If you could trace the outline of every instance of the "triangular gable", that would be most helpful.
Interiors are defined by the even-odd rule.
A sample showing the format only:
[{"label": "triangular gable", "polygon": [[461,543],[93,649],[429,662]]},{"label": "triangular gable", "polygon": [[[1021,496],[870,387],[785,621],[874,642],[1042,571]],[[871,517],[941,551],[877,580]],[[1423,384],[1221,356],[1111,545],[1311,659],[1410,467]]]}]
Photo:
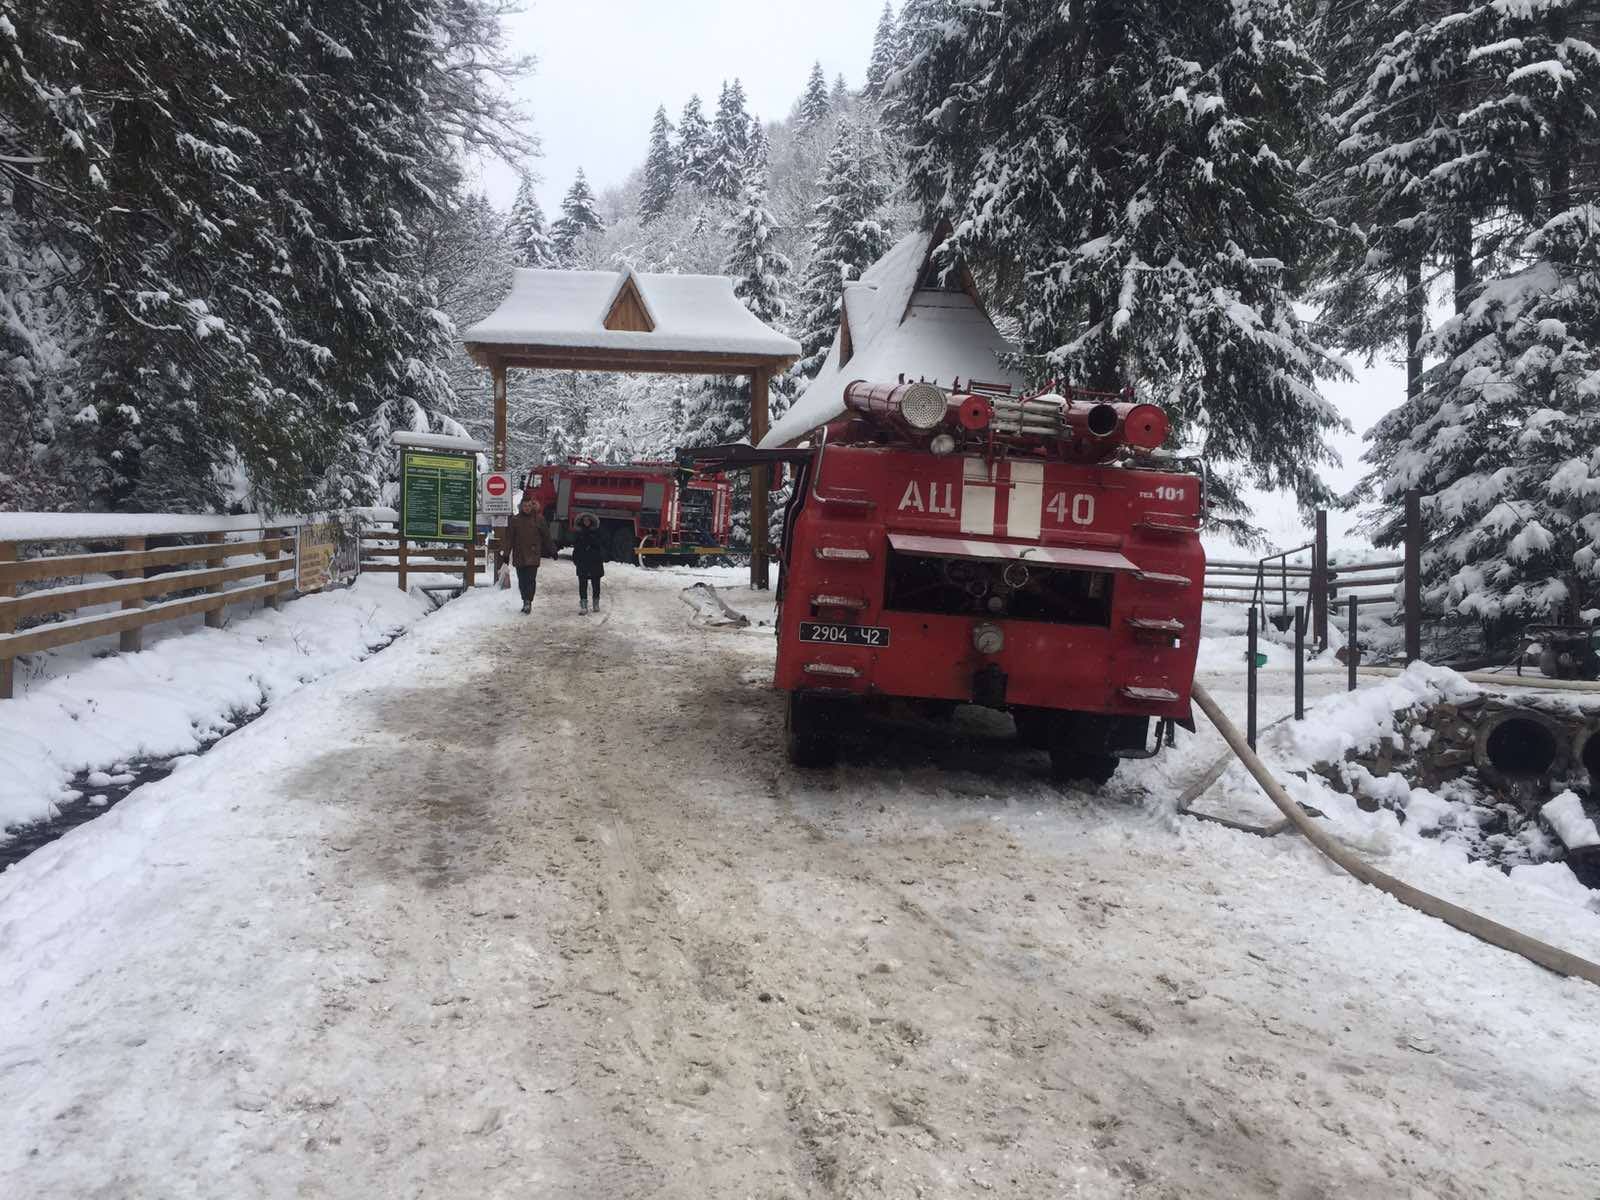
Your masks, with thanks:
[{"label": "triangular gable", "polygon": [[624,272],[615,296],[603,321],[604,328],[610,331],[653,332],[656,324],[633,273],[630,269]]},{"label": "triangular gable", "polygon": [[[938,252],[951,236],[954,231],[949,221],[941,218],[929,237],[926,253],[918,271],[913,297],[919,292],[928,291],[964,292],[975,307],[987,320],[991,319],[964,259],[958,257],[955,262],[942,267],[938,260]],[[909,314],[912,302],[908,299],[907,306],[901,317],[902,323]]]}]

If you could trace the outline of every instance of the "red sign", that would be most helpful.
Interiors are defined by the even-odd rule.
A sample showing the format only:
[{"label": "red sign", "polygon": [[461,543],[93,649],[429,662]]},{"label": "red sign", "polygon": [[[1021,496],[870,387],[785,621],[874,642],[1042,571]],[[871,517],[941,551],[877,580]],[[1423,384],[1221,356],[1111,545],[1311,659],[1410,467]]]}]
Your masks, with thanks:
[{"label": "red sign", "polygon": [[486,478],[485,489],[490,496],[498,497],[504,495],[508,489],[509,484],[506,476],[501,474],[489,474]]}]

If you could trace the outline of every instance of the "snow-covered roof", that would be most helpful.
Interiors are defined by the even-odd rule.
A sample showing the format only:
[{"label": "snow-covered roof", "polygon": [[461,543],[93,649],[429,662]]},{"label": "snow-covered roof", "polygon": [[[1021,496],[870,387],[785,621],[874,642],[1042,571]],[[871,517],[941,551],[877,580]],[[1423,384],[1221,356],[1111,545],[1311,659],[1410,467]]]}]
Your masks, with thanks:
[{"label": "snow-covered roof", "polygon": [[442,434],[410,432],[396,430],[391,435],[391,443],[397,446],[414,448],[467,453],[487,453],[490,448],[474,439]]},{"label": "snow-covered roof", "polygon": [[[844,285],[842,326],[818,375],[760,443],[765,449],[785,445],[844,413],[844,387],[857,379],[879,384],[896,382],[901,375],[950,387],[957,378],[1021,389],[1024,379],[1000,366],[996,356],[1014,349],[1001,335],[967,289],[921,288],[938,234],[924,233],[907,236],[864,272],[859,280]],[[845,362],[845,340],[848,335],[849,353]]]},{"label": "snow-covered roof", "polygon": [[[722,276],[599,271],[517,269],[508,295],[488,317],[466,331],[463,341],[487,346],[516,345],[598,350],[749,355],[762,358],[791,359],[800,355],[799,343],[763,325],[735,295],[732,279]],[[652,329],[607,328],[607,318],[631,278]]]}]

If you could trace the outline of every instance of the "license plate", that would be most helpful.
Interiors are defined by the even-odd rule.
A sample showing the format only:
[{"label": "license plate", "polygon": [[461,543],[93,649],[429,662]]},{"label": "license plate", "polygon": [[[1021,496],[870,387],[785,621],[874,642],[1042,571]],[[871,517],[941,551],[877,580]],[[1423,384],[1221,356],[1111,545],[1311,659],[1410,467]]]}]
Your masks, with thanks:
[{"label": "license plate", "polygon": [[890,643],[890,630],[886,627],[879,627],[802,621],[800,625],[800,640],[804,642],[875,647],[887,647]]}]

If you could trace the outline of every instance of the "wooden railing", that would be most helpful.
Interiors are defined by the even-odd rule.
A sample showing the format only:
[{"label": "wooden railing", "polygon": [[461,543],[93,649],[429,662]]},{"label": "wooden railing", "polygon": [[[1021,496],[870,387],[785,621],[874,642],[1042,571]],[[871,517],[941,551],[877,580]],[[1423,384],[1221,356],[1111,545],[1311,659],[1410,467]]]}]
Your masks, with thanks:
[{"label": "wooden railing", "polygon": [[398,587],[407,591],[409,574],[454,574],[463,576],[462,587],[474,587],[480,569],[488,576],[492,571],[485,557],[486,545],[481,535],[475,537],[470,547],[461,543],[439,544],[400,537],[397,525],[365,524],[360,533],[360,568],[363,573],[393,573],[398,575]]},{"label": "wooden railing", "polygon": [[[294,588],[294,530],[253,516],[207,518],[115,515],[0,514],[0,700],[13,697],[16,658],[116,633],[124,653],[142,649],[142,629],[158,623],[204,613],[206,626],[221,627],[224,607],[258,601],[279,607],[282,595]],[[114,603],[120,610],[24,626],[30,622]],[[177,537],[205,539],[189,544],[150,547],[150,541]],[[24,591],[23,584],[75,579],[59,586]],[[110,575],[110,580],[83,582],[83,576]],[[259,578],[264,581],[231,588],[226,585]]]}]

